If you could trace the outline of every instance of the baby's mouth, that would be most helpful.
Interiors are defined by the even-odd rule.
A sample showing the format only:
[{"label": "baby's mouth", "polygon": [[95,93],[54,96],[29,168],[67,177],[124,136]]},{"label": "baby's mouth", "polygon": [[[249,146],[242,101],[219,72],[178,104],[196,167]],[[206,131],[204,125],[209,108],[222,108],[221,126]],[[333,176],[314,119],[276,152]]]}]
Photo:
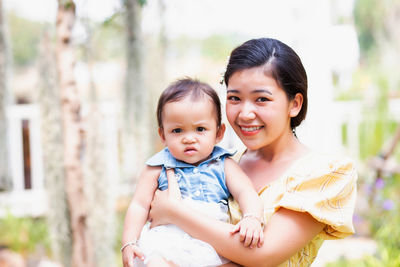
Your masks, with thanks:
[{"label": "baby's mouth", "polygon": [[185,148],[184,152],[187,153],[193,153],[197,151],[196,149],[192,147],[187,147],[189,148]]}]

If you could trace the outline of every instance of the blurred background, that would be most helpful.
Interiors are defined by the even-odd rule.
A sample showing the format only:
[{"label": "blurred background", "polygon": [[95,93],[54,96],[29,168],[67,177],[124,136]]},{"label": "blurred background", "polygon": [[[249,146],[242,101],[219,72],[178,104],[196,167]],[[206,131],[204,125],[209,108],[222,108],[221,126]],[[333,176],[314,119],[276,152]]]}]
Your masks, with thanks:
[{"label": "blurred background", "polygon": [[[297,131],[298,138],[308,146],[323,152],[343,154],[355,159],[359,173],[357,206],[354,221],[356,234],[350,238],[325,242],[313,266],[400,266],[400,217],[399,211],[400,187],[400,30],[400,0],[283,0],[279,1],[261,0],[103,0],[0,0],[0,266],[122,266],[119,251],[123,217],[134,190],[138,173],[147,157],[163,148],[157,134],[155,107],[159,94],[171,82],[186,75],[210,83],[224,100],[225,87],[220,81],[231,50],[248,39],[263,37],[277,38],[292,47],[302,59],[309,77],[309,108],[307,118]],[[240,150],[243,146],[229,128],[221,145],[228,149]]]}]

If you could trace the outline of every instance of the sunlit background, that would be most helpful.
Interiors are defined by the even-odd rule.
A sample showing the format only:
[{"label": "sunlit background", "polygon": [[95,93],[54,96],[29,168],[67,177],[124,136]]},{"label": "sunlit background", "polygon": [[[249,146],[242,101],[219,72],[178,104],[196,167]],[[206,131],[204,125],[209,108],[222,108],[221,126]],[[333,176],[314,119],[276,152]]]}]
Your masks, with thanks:
[{"label": "sunlit background", "polygon": [[[0,262],[7,257],[26,266],[68,266],[71,262],[71,225],[69,212],[77,206],[68,205],[63,161],[68,157],[68,142],[63,139],[66,129],[62,124],[63,86],[59,81],[70,69],[77,108],[79,149],[75,157],[81,173],[84,200],[84,209],[88,234],[93,251],[92,255],[95,266],[122,266],[119,252],[123,215],[134,191],[138,173],[145,159],[162,148],[157,135],[155,107],[160,92],[171,82],[188,75],[211,84],[224,100],[225,86],[219,82],[231,50],[248,39],[263,37],[277,38],[292,47],[303,60],[309,79],[309,107],[306,121],[296,130],[299,139],[312,148],[323,152],[341,154],[355,159],[359,173],[357,209],[353,219],[357,234],[349,238],[325,242],[313,266],[400,266],[400,216],[398,212],[400,195],[400,152],[398,145],[400,138],[400,0],[283,0],[279,1],[263,0],[75,0],[76,8],[67,54],[60,49],[57,24],[58,0],[1,0],[0,35]],[[228,149],[240,150],[244,147],[229,128],[221,145]],[[73,65],[60,65],[63,56],[72,59]]]}]

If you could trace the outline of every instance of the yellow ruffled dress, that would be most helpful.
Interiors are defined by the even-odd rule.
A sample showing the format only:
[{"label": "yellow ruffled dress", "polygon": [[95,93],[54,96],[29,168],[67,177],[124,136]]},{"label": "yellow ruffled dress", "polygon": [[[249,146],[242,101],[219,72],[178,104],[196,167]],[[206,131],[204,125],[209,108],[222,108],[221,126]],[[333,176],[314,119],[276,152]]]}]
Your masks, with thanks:
[{"label": "yellow ruffled dress", "polygon": [[[346,158],[323,154],[315,152],[311,152],[298,160],[278,179],[267,185],[259,191],[259,196],[263,199],[264,205],[264,214],[266,224],[271,217],[280,207],[301,212],[307,212],[312,215],[315,219],[325,224],[325,228],[308,244],[280,266],[310,266],[316,257],[319,249],[325,239],[339,239],[353,234],[354,230],[352,220],[356,199],[356,188],[357,174],[353,162]],[[235,224],[241,219],[241,213],[238,204],[233,200],[229,202],[231,223]]]}]

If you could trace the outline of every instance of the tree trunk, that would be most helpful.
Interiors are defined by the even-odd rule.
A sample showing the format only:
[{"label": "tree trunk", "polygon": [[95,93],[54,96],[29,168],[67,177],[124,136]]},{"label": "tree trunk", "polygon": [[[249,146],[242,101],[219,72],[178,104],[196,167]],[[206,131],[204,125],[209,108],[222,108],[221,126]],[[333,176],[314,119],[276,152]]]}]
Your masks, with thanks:
[{"label": "tree trunk", "polygon": [[59,104],[60,100],[59,90],[57,82],[57,77],[54,51],[48,31],[46,31],[41,41],[39,62],[40,80],[39,92],[37,98],[40,107],[41,115],[41,131],[45,186],[48,197],[48,209],[47,218],[52,246],[52,250],[56,259],[66,267],[71,265],[71,247],[72,245],[69,220],[70,222],[69,214],[64,187],[65,180],[63,160],[63,147],[61,109]]},{"label": "tree trunk", "polygon": [[12,185],[10,170],[9,168],[8,139],[7,125],[8,121],[6,115],[6,108],[10,101],[8,82],[9,54],[6,26],[3,9],[3,2],[4,1],[0,0],[0,149],[0,191],[7,190],[11,189]]},{"label": "tree trunk", "polygon": [[73,240],[72,251],[72,258],[71,263],[72,267],[89,267],[93,266],[93,260],[92,243],[89,239],[89,232],[87,223],[88,217],[88,207],[85,195],[84,180],[81,161],[84,152],[83,147],[83,131],[81,127],[80,101],[73,72],[75,60],[71,43],[71,36],[75,18],[75,3],[71,0],[58,0],[58,7],[56,31],[56,46],[57,68],[59,83],[61,94],[62,111],[64,150],[65,177],[66,181],[65,185],[67,200],[70,212],[70,220]]},{"label": "tree trunk", "polygon": [[107,131],[106,116],[98,102],[97,89],[92,76],[93,63],[92,50],[92,31],[87,18],[83,19],[87,37],[84,47],[84,58],[88,67],[90,92],[89,97],[88,115],[84,118],[86,127],[86,151],[84,169],[84,174],[86,182],[86,193],[88,198],[89,212],[89,218],[88,223],[93,244],[95,266],[100,267],[110,267],[115,266],[115,257],[114,248],[116,231],[115,230],[115,191],[114,187],[116,179],[116,174],[110,175],[107,164]]},{"label": "tree trunk", "polygon": [[141,7],[137,0],[125,0],[126,22],[127,40],[127,61],[126,80],[123,95],[123,126],[122,141],[123,159],[122,174],[125,180],[137,176],[138,166],[141,166],[148,155],[150,134],[149,133],[149,110],[148,91],[144,88],[143,67],[144,58],[143,43],[140,27],[141,15]]}]

